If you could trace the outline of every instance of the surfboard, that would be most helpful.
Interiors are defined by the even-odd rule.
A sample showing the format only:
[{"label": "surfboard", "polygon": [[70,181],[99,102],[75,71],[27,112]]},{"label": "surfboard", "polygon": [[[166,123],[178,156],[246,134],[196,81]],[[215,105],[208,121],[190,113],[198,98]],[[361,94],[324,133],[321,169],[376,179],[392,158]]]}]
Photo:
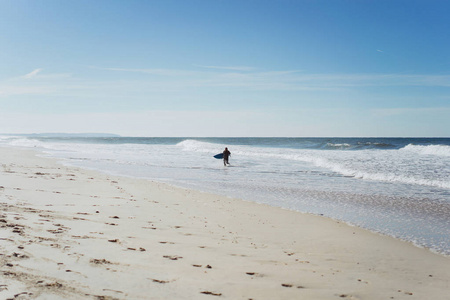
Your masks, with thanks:
[{"label": "surfboard", "polygon": [[222,159],[223,157],[223,153],[219,153],[219,154],[214,155],[214,158],[218,159]]}]

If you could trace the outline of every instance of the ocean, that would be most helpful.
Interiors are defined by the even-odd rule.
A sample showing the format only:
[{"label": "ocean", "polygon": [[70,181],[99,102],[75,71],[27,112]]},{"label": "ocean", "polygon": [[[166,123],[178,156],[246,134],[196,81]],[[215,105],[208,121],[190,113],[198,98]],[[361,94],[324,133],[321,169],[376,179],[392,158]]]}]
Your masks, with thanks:
[{"label": "ocean", "polygon": [[[127,137],[44,137],[0,136],[0,146],[32,148],[52,157],[60,159],[64,164],[97,170],[117,175],[149,179],[178,186],[256,202],[291,210],[319,215],[335,219],[379,233],[401,239],[444,255],[450,255],[450,138],[149,138]],[[222,160],[213,159],[213,155],[220,153],[226,146],[231,151],[230,166],[224,167]]]}]

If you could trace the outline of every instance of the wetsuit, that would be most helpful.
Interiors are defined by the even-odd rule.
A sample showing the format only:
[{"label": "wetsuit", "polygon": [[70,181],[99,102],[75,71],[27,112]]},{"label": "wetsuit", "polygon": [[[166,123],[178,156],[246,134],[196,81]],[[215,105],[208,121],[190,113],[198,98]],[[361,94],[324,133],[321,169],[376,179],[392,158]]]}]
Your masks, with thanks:
[{"label": "wetsuit", "polygon": [[224,150],[223,153],[223,158],[224,164],[225,166],[230,163],[228,161],[230,155],[231,155],[230,151],[226,150]]}]

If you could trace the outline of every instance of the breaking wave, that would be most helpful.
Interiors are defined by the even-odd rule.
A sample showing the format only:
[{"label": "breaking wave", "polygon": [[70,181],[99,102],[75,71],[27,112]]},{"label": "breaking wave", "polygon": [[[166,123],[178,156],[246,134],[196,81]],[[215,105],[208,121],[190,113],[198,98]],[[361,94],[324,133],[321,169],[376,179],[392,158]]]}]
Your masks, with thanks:
[{"label": "breaking wave", "polygon": [[423,155],[432,155],[439,156],[450,157],[450,146],[446,145],[418,145],[410,144],[401,149],[401,150],[415,153]]}]

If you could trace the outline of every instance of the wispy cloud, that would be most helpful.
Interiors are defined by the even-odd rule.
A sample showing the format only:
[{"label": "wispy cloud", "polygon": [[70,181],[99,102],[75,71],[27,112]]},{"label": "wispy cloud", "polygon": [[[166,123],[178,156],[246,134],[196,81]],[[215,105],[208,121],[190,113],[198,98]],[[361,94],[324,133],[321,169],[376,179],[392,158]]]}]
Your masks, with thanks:
[{"label": "wispy cloud", "polygon": [[22,95],[42,95],[49,94],[54,92],[54,88],[53,87],[43,86],[0,86],[0,98],[3,97]]},{"label": "wispy cloud", "polygon": [[[303,90],[308,89],[324,90],[328,89],[376,86],[433,86],[450,87],[450,75],[402,74],[309,74],[298,70],[258,71],[249,67],[230,67],[202,66],[201,67],[209,70],[202,70],[156,69],[117,68],[111,67],[106,68],[96,67],[90,67],[97,69],[118,72],[129,72],[147,74],[159,76],[161,77],[155,79],[164,83],[164,76],[170,76],[170,83],[174,87],[181,85],[185,86],[189,84],[197,87],[202,86],[209,87],[213,86],[244,87],[268,90],[269,89]],[[153,77],[150,82],[156,82]],[[139,80],[145,80],[144,77]]]},{"label": "wispy cloud", "polygon": [[71,77],[71,74],[67,73],[47,73],[43,74],[43,68],[38,68],[22,76],[11,78],[10,80],[16,81],[19,80],[19,81],[25,79],[42,79],[46,80],[49,79],[51,80]]},{"label": "wispy cloud", "polygon": [[436,116],[439,115],[450,114],[450,107],[401,107],[399,108],[380,108],[371,110],[375,116],[388,117],[403,115],[409,115],[418,116],[427,114],[431,114]]},{"label": "wispy cloud", "polygon": [[70,79],[72,75],[68,73],[56,73],[42,74],[43,68],[38,68],[24,75],[10,78],[0,81],[0,98],[15,96],[25,95],[29,96],[34,95],[38,96],[41,95],[50,95],[58,92],[64,94],[65,89],[66,90],[72,89],[78,83]]},{"label": "wispy cloud", "polygon": [[[85,97],[91,97],[98,96],[114,98],[124,94],[140,97],[153,93],[182,93],[186,96],[191,90],[195,93],[204,91],[209,93],[236,92],[305,92],[338,91],[343,92],[362,91],[367,87],[404,87],[411,86],[434,87],[450,87],[450,75],[374,74],[313,74],[297,70],[257,70],[245,67],[225,67],[229,69],[204,68],[200,69],[126,68],[90,66],[91,71],[88,77],[74,77],[70,74],[58,73],[43,74],[42,68],[36,69],[25,75],[0,82],[0,97],[23,95],[53,95]],[[112,78],[93,70],[101,70],[109,72],[118,72],[119,76]]]},{"label": "wispy cloud", "polygon": [[210,66],[200,65],[194,64],[195,67],[210,69],[227,70],[238,71],[242,71],[246,72],[247,71],[251,71],[255,70],[255,68],[246,66]]},{"label": "wispy cloud", "polygon": [[169,76],[188,76],[196,73],[197,72],[187,70],[167,69],[154,69],[148,68],[150,69],[128,68],[103,67],[90,66],[90,68],[95,69],[109,71],[120,72],[141,73],[154,75]]},{"label": "wispy cloud", "polygon": [[39,69],[36,69],[29,73],[23,76],[23,78],[28,79],[30,79],[36,77],[38,74],[39,73],[42,71],[42,68],[37,68]]}]

